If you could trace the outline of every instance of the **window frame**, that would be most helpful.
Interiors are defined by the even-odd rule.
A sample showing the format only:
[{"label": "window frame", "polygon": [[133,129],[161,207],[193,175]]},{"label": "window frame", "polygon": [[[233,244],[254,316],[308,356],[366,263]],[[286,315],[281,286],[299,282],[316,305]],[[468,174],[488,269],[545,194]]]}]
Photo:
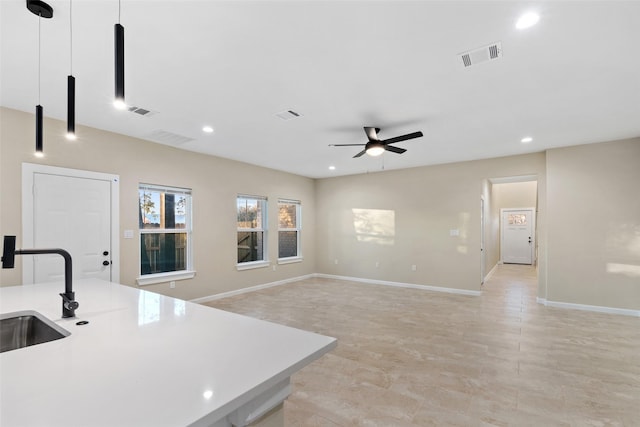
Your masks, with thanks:
[{"label": "window frame", "polygon": [[[292,204],[296,206],[296,224],[295,228],[281,228],[279,218],[278,219],[278,264],[285,264],[299,262],[303,261],[301,233],[302,235],[302,202],[299,200],[280,198],[278,200],[278,216],[279,214],[281,204]],[[288,257],[280,257],[279,253],[280,249],[280,232],[290,232],[295,230],[296,234],[296,255]]]},{"label": "window frame", "polygon": [[[170,186],[144,183],[138,183],[138,209],[140,209],[140,191],[159,192],[185,196],[187,201],[185,205],[185,228],[162,228],[146,229],[142,228],[138,224],[138,276],[136,280],[137,284],[141,286],[179,280],[191,279],[195,276],[196,272],[193,265],[193,222],[192,218],[193,204],[192,190],[188,188]],[[173,234],[186,234],[185,251],[185,268],[181,270],[166,272],[142,274],[142,260],[140,256],[142,248],[142,236],[148,234]]]},{"label": "window frame", "polygon": [[[263,268],[270,265],[268,249],[268,198],[265,196],[261,196],[245,194],[238,194],[236,197],[235,210],[236,208],[236,269],[239,271],[258,268]],[[253,261],[239,262],[237,254],[238,248],[238,242],[237,235],[242,232],[257,232],[262,233],[262,259]],[[261,224],[255,228],[251,227],[239,227],[237,219],[238,209],[238,203],[240,199],[254,200],[260,204],[261,214]]]}]

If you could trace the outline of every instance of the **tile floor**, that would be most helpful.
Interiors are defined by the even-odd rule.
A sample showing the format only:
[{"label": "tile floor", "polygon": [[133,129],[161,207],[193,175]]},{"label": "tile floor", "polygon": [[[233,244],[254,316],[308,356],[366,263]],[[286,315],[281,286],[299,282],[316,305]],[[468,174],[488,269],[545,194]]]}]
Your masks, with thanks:
[{"label": "tile floor", "polygon": [[207,305],[335,337],[340,341],[335,350],[293,376],[293,392],[285,404],[285,426],[640,426],[640,318],[546,307],[536,303],[536,270],[530,266],[501,265],[486,283],[481,296],[477,297],[316,278],[211,302]]}]

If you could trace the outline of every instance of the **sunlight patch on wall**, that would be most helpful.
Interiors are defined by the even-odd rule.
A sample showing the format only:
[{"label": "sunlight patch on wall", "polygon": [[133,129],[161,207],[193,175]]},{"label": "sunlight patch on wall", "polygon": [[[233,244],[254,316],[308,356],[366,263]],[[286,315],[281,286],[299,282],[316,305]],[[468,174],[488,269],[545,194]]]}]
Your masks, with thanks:
[{"label": "sunlight patch on wall", "polygon": [[640,265],[636,265],[615,263],[607,263],[606,268],[607,273],[624,275],[632,278],[636,277],[640,278]]},{"label": "sunlight patch on wall", "polygon": [[471,216],[469,212],[460,212],[458,215],[458,223],[459,237],[460,243],[457,247],[457,252],[461,254],[467,254],[469,250],[467,242],[468,238],[470,219]]},{"label": "sunlight patch on wall", "polygon": [[361,209],[353,208],[352,210],[354,231],[359,242],[374,243],[382,245],[393,245],[395,236],[395,210]]},{"label": "sunlight patch on wall", "polygon": [[640,258],[640,225],[625,223],[621,224],[615,223],[610,223],[608,228],[606,246],[608,255],[620,257],[629,257]]}]

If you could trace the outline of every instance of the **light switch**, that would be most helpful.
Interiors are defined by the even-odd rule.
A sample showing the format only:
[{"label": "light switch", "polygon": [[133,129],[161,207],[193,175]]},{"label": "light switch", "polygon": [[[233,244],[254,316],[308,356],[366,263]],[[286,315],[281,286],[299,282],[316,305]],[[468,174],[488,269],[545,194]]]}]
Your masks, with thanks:
[{"label": "light switch", "polygon": [[124,230],[124,238],[127,239],[132,239],[134,236],[133,230]]},{"label": "light switch", "polygon": [[450,236],[459,236],[459,229],[450,229]]}]

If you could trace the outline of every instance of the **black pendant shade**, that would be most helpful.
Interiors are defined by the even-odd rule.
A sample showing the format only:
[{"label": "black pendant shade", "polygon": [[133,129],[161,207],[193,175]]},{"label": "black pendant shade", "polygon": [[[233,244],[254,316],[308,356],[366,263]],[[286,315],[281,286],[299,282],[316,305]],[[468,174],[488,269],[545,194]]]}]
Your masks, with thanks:
[{"label": "black pendant shade", "polygon": [[70,139],[75,139],[75,76],[69,75],[67,79],[68,86],[67,89],[67,137]]},{"label": "black pendant shade", "polygon": [[124,99],[125,101],[124,78],[124,27],[120,24],[115,24],[114,29],[115,51],[115,102],[117,107],[121,108],[125,108]]},{"label": "black pendant shade", "polygon": [[37,105],[36,108],[36,155],[41,156],[43,155],[43,108],[41,105]]}]

